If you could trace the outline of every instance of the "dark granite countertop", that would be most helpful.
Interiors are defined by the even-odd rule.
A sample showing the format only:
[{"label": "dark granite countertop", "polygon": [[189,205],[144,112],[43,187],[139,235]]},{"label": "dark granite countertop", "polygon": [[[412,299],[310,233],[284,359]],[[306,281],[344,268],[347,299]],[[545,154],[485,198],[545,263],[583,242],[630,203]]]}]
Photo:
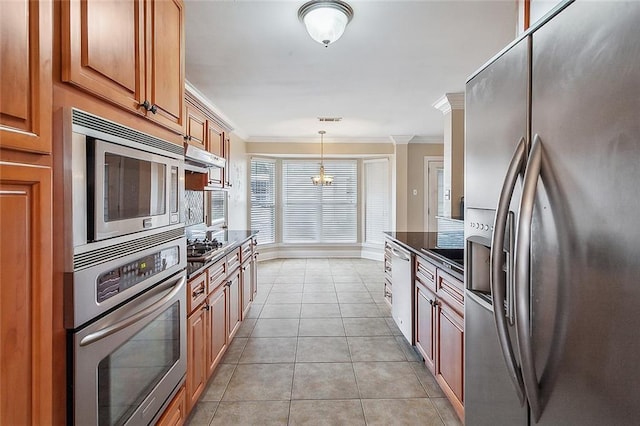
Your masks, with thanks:
[{"label": "dark granite countertop", "polygon": [[462,232],[384,232],[390,239],[406,249],[430,261],[440,267],[450,272],[457,278],[463,280],[464,269],[464,265],[436,251],[440,249],[458,249],[462,250],[464,247],[464,237]]},{"label": "dark granite countertop", "polygon": [[223,244],[211,259],[206,262],[188,262],[187,267],[187,278],[189,279],[203,272],[207,268],[238,247],[253,236],[257,234],[257,231],[247,230],[227,230],[217,232],[215,236],[219,241],[223,242]]}]

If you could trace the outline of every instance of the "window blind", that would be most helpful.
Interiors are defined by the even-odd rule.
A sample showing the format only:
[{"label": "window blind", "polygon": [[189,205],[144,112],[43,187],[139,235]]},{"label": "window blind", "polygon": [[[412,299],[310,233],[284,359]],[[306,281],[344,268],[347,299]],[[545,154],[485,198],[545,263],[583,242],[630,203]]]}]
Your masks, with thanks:
[{"label": "window blind", "polygon": [[364,186],[365,236],[364,240],[366,243],[379,244],[384,244],[384,239],[383,231],[389,231],[389,209],[390,205],[389,192],[389,167],[387,158],[379,160],[364,160]]},{"label": "window blind", "polygon": [[324,162],[325,173],[334,177],[334,183],[330,186],[314,186],[310,178],[319,173],[319,162],[306,160],[284,160],[282,164],[283,182],[283,243],[351,243],[357,241],[357,160],[330,160]]},{"label": "window blind", "polygon": [[275,193],[276,165],[275,160],[263,159],[251,159],[251,228],[258,231],[257,238],[259,244],[266,244],[275,242],[276,219],[275,215],[276,191]]}]

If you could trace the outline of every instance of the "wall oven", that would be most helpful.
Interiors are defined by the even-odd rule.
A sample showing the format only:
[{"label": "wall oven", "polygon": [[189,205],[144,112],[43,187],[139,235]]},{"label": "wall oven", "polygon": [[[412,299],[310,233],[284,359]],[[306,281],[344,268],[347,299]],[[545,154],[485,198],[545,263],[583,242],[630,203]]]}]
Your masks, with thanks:
[{"label": "wall oven", "polygon": [[186,242],[182,209],[184,204],[184,176],[182,147],[75,109],[65,111],[64,137],[65,293],[64,319],[67,335],[69,421],[78,425],[147,425],[155,422],[184,381],[186,373]]},{"label": "wall oven", "polygon": [[72,334],[73,359],[73,382],[74,394],[73,423],[77,425],[149,425],[161,414],[161,410],[170,400],[184,379],[186,371],[186,310],[185,273],[181,272],[80,330]]},{"label": "wall oven", "polygon": [[73,210],[73,228],[74,246],[180,223],[182,214],[179,200],[183,198],[184,184],[184,160],[182,147],[95,116],[76,109],[71,109],[71,145],[67,144],[65,154],[70,157],[73,173],[65,184],[70,184]]}]

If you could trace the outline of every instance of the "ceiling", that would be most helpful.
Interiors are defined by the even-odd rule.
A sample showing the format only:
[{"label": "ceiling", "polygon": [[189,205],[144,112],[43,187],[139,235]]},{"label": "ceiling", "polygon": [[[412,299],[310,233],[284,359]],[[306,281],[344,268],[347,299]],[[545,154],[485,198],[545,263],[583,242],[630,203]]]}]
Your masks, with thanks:
[{"label": "ceiling", "polygon": [[[186,77],[244,139],[250,141],[318,141],[317,130],[327,130],[326,141],[389,141],[391,136],[415,137],[415,141],[442,141],[443,115],[431,105],[446,92],[464,92],[465,80],[478,68],[515,38],[517,11],[516,0],[482,1],[349,1],[355,13],[342,38],[326,48],[311,39],[297,16],[297,11],[304,1],[219,1],[185,0],[186,26]],[[340,123],[320,123],[317,117],[343,117]]]}]

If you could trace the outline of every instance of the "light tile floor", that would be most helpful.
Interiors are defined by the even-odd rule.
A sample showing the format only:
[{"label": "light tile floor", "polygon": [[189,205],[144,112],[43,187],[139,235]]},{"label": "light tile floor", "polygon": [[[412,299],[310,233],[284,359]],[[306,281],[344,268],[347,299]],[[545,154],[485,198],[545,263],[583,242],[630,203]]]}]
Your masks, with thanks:
[{"label": "light tile floor", "polygon": [[187,423],[192,426],[213,425],[460,425],[459,420],[431,374],[411,346],[406,342],[390,316],[390,310],[383,297],[383,267],[381,262],[359,259],[282,259],[258,263],[258,294],[247,316]]}]

